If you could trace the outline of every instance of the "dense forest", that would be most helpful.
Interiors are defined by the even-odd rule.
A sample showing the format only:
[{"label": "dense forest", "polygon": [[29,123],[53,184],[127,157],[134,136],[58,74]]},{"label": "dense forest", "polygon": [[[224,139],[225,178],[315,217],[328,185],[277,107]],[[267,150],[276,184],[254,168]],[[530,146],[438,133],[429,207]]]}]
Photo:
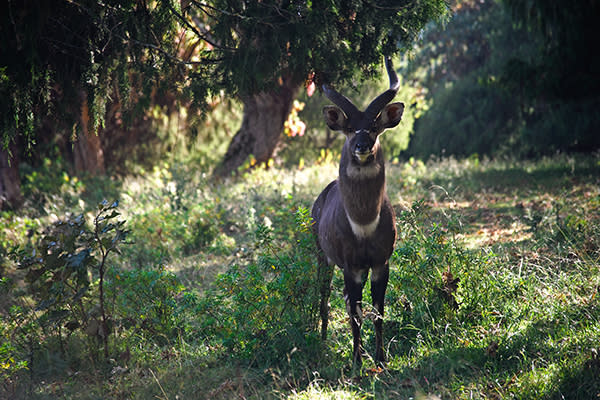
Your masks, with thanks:
[{"label": "dense forest", "polygon": [[[600,5],[596,0],[402,0],[368,1],[126,0],[41,2],[5,0],[0,9],[0,398],[257,398],[420,398],[592,398],[600,396],[600,159],[600,38],[595,27]],[[368,354],[362,368],[353,368],[341,276],[333,276],[329,338],[319,337],[317,270],[310,208],[317,195],[337,174],[344,137],[329,129],[323,119],[324,85],[341,90],[360,108],[388,87],[384,58],[390,57],[400,80],[395,100],[405,103],[401,124],[380,136],[388,167],[387,189],[397,220],[398,239],[392,255],[384,325],[386,365],[377,365]],[[362,325],[367,354],[374,347],[373,323]],[[365,306],[365,320],[376,318]]]},{"label": "dense forest", "polygon": [[597,10],[596,2],[572,2],[568,5],[558,2],[506,1],[505,4],[496,2],[477,2],[462,5],[444,29],[436,29],[426,32],[423,44],[409,68],[409,76],[428,89],[431,106],[419,121],[408,154],[420,157],[441,153],[465,156],[475,153],[493,155],[508,154],[523,158],[534,157],[560,152],[591,152],[597,149],[600,142],[596,133],[599,125],[598,113],[593,112],[598,104],[599,77],[598,72],[598,55],[592,51],[599,43],[593,31],[593,21],[588,11]]}]

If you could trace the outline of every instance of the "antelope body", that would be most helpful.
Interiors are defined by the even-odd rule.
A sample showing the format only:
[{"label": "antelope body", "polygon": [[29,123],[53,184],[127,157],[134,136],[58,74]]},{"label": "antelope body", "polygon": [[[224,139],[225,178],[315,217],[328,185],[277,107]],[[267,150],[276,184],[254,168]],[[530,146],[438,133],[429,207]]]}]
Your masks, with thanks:
[{"label": "antelope body", "polygon": [[374,321],[376,340],[375,362],[384,363],[382,323],[384,311],[384,300],[389,274],[388,260],[393,251],[396,235],[394,212],[385,190],[385,172],[384,157],[378,137],[384,130],[396,126],[400,121],[405,106],[401,103],[389,103],[398,92],[398,80],[390,59],[386,58],[386,67],[390,81],[390,88],[374,100],[363,113],[348,99],[328,86],[323,87],[324,93],[337,106],[326,106],[323,111],[326,123],[333,131],[342,131],[346,137],[341,156],[338,179],[330,183],[317,198],[312,209],[313,227],[319,250],[319,273],[321,298],[320,309],[322,323],[321,330],[322,338],[326,340],[329,309],[328,305],[334,263],[344,271],[344,296],[353,336],[353,361],[360,366],[363,352],[360,334],[362,319],[361,302],[365,276],[371,271],[371,291],[374,308],[377,314]]}]

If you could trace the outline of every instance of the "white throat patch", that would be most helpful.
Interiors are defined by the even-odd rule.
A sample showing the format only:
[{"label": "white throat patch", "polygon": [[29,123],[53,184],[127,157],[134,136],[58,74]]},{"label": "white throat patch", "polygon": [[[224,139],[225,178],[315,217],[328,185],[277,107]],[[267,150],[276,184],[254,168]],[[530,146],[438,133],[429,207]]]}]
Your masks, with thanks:
[{"label": "white throat patch", "polygon": [[359,224],[352,220],[348,214],[346,213],[347,218],[354,234],[358,239],[365,239],[369,237],[374,233],[378,226],[380,218],[380,216],[378,213],[374,220],[367,224]]},{"label": "white throat patch", "polygon": [[369,179],[373,178],[379,174],[381,168],[379,164],[374,162],[366,166],[356,166],[351,163],[347,166],[346,173],[350,179]]}]

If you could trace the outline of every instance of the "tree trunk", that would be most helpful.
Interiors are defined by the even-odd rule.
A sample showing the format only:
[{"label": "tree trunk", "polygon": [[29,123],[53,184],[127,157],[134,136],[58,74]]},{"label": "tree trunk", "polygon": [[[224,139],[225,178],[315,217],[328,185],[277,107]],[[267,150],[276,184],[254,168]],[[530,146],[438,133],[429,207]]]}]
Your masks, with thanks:
[{"label": "tree trunk", "polygon": [[105,172],[104,163],[104,158],[99,136],[94,133],[82,132],[73,144],[74,154],[74,161],[76,172],[86,172],[94,175]]},{"label": "tree trunk", "polygon": [[80,95],[82,101],[80,119],[81,131],[73,145],[74,157],[74,164],[77,172],[87,172],[94,175],[105,172],[104,157],[102,148],[100,138],[96,132],[96,127],[90,127],[90,120],[87,95],[83,90]]},{"label": "tree trunk", "polygon": [[243,120],[240,129],[233,138],[221,164],[215,169],[215,176],[227,176],[237,173],[240,166],[244,164],[249,156],[253,156],[257,164],[266,163],[271,158],[280,139],[284,124],[292,108],[293,101],[301,85],[290,82],[284,82],[281,86],[269,92],[264,92],[251,96],[243,98],[244,110]]},{"label": "tree trunk", "polygon": [[17,150],[16,145],[12,144],[8,146],[12,155],[9,155],[9,151],[4,149],[0,145],[0,209],[17,208],[21,205],[23,200],[20,189],[20,184],[18,168]]}]

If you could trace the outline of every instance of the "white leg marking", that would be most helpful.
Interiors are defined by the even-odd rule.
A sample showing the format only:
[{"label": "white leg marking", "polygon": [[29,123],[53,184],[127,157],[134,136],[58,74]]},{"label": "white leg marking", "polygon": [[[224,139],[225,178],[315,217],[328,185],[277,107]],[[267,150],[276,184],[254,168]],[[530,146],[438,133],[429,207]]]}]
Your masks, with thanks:
[{"label": "white leg marking", "polygon": [[374,303],[373,306],[373,311],[372,315],[373,321],[375,321],[379,319],[383,319],[382,315],[379,312],[379,305],[378,303]]},{"label": "white leg marking", "polygon": [[373,267],[371,270],[371,282],[375,282],[379,281],[380,277],[381,277],[385,267],[384,266],[381,266],[377,267]]},{"label": "white leg marking", "polygon": [[356,315],[357,315],[356,319],[358,324],[361,325],[362,323],[363,318],[362,309],[359,303],[357,303],[356,308]]},{"label": "white leg marking", "polygon": [[[356,316],[355,317],[355,321],[360,325],[362,324],[363,316],[362,310],[360,302],[357,302],[355,309]],[[346,303],[346,309],[348,316],[352,318],[352,312],[349,299],[349,298],[348,294],[344,295],[345,305]]]},{"label": "white leg marking", "polygon": [[346,310],[348,315],[351,315],[351,311],[349,297],[346,293],[346,295],[344,295],[344,298],[346,306]]},{"label": "white leg marking", "polygon": [[353,279],[356,284],[362,284],[363,274],[363,272],[359,270],[357,271],[352,271]]}]

